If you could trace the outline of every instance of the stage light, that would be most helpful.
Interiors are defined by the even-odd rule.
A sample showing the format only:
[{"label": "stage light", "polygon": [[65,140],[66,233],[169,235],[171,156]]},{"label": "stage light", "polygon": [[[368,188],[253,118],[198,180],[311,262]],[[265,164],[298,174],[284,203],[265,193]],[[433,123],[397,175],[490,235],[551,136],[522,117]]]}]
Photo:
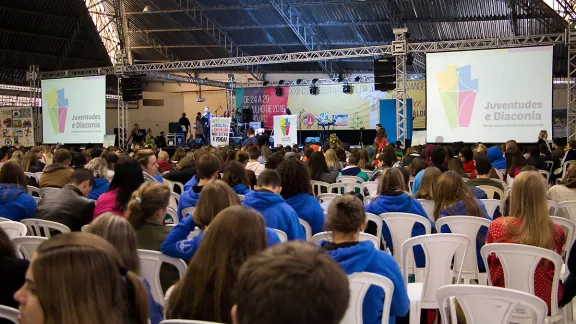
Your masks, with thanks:
[{"label": "stage light", "polygon": [[283,88],[279,87],[276,87],[275,92],[276,92],[276,96],[282,96],[283,94]]},{"label": "stage light", "polygon": [[348,94],[352,93],[352,86],[348,84],[344,84],[343,87],[343,93]]},{"label": "stage light", "polygon": [[313,86],[314,85],[317,83],[318,79],[316,78],[311,80],[313,81],[311,82]]},{"label": "stage light", "polygon": [[361,76],[356,76],[358,77],[355,77],[354,81],[357,82],[359,82],[361,78],[359,77]]},{"label": "stage light", "polygon": [[263,84],[264,88],[265,87],[270,83],[268,81],[264,81]]},{"label": "stage light", "polygon": [[143,8],[143,12],[145,13],[149,13],[154,12],[154,8],[152,6],[148,5],[147,5]]},{"label": "stage light", "polygon": [[336,82],[340,82],[339,83],[343,81],[343,75],[341,74],[339,74],[336,80],[338,81]]},{"label": "stage light", "polygon": [[302,80],[303,79],[297,79],[296,84],[299,85],[301,84]]},{"label": "stage light", "polygon": [[317,95],[318,93],[318,87],[314,86],[316,85],[311,85],[310,88],[310,94],[313,95]]}]

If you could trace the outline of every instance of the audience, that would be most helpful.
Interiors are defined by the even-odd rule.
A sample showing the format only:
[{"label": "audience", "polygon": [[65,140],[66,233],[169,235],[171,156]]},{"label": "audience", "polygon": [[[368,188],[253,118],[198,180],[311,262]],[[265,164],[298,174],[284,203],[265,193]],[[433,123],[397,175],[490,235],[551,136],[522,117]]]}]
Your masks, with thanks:
[{"label": "audience", "polygon": [[171,161],[178,162],[182,159],[187,155],[183,147],[177,147],[171,159]]},{"label": "audience", "polygon": [[250,127],[247,130],[247,134],[248,138],[242,143],[242,147],[250,146],[254,146],[257,144],[257,140],[256,140],[254,128]]},{"label": "audience", "polygon": [[236,296],[232,293],[236,285],[237,275],[240,268],[248,258],[266,249],[267,245],[266,226],[263,218],[257,211],[241,206],[231,206],[218,213],[204,232],[202,242],[190,263],[185,275],[175,286],[168,299],[166,314],[166,319],[189,319],[225,323],[231,323],[230,312]]},{"label": "audience", "polygon": [[339,161],[335,150],[331,149],[328,149],[325,154],[325,158],[327,166],[328,166],[329,170],[341,170],[343,167],[342,163]]},{"label": "audience", "polygon": [[377,169],[375,169],[372,175],[369,180],[372,181],[378,181],[383,170],[393,167],[397,161],[396,154],[393,148],[389,147],[385,147],[382,152],[378,154],[377,160]]},{"label": "audience", "polygon": [[81,168],[83,168],[87,162],[87,158],[85,153],[83,152],[73,152],[75,153],[70,153],[72,154],[71,165],[74,170]]},{"label": "audience", "polygon": [[513,148],[506,151],[505,155],[506,161],[506,177],[508,182],[513,179],[519,174],[521,169],[526,165],[526,160],[520,151],[516,148],[515,150],[513,145]]},{"label": "audience", "polygon": [[44,242],[38,247],[26,274],[26,282],[13,296],[20,305],[20,315],[24,323],[125,323],[148,324],[148,302],[145,288],[139,277],[131,271],[127,270],[115,248],[104,239],[92,234],[84,233],[70,233],[56,236]]},{"label": "audience", "polygon": [[260,174],[255,190],[247,194],[242,205],[253,208],[262,214],[268,227],[281,230],[286,234],[289,240],[305,239],[305,233],[298,220],[298,215],[292,207],[286,203],[284,199],[280,194],[282,190],[281,178],[276,170],[266,170]]},{"label": "audience", "polygon": [[546,164],[546,158],[545,156],[541,156],[540,152],[540,148],[537,146],[530,146],[529,149],[529,157],[526,161],[526,165],[531,165],[535,167],[536,169],[541,170],[546,170],[550,171]]},{"label": "audience", "polygon": [[570,166],[561,182],[558,184],[552,186],[547,192],[547,197],[549,200],[553,200],[558,203],[566,201],[571,201],[576,200],[576,166]]},{"label": "audience", "polygon": [[57,222],[65,225],[69,227],[71,231],[80,231],[82,226],[90,223],[93,217],[95,206],[94,202],[86,198],[91,191],[94,185],[94,177],[91,172],[85,169],[77,169],[71,174],[70,183],[57,192],[45,197],[40,201],[36,210],[36,218]]},{"label": "audience", "polygon": [[165,172],[168,172],[172,170],[172,165],[169,159],[169,155],[168,152],[164,151],[160,151],[158,154],[158,161],[157,159],[158,169],[161,174]]},{"label": "audience", "polygon": [[86,170],[91,171],[95,179],[94,185],[88,196],[89,199],[96,200],[105,192],[109,190],[110,185],[108,175],[108,165],[104,159],[98,157],[93,159],[85,166]]},{"label": "audience", "polygon": [[[395,323],[395,317],[402,317],[407,315],[410,308],[410,301],[407,294],[402,274],[395,260],[389,253],[376,249],[371,241],[360,242],[359,237],[361,232],[365,229],[367,220],[363,204],[359,199],[352,195],[344,195],[332,201],[329,208],[325,227],[326,231],[331,231],[333,240],[329,242],[324,241],[320,244],[342,267],[348,275],[358,272],[367,272],[381,275],[391,280],[394,285],[394,292],[392,298],[389,323]],[[371,286],[367,292],[363,302],[362,313],[364,323],[382,323],[384,292],[380,287]]]},{"label": "audience", "polygon": [[250,183],[246,171],[244,167],[240,162],[236,161],[232,161],[227,164],[224,174],[223,180],[239,195],[245,195],[250,192]]},{"label": "audience", "polygon": [[20,165],[22,164],[22,160],[24,156],[23,152],[19,150],[15,150],[17,151],[14,151],[9,161],[12,162],[16,163]]},{"label": "audience", "polygon": [[43,168],[44,168],[41,164],[37,157],[37,154],[31,151],[24,155],[22,162],[22,166],[24,170],[24,172],[32,172],[30,173],[42,172]]},{"label": "audience", "polygon": [[19,221],[28,218],[33,218],[35,214],[36,202],[32,196],[28,194],[28,189],[27,180],[23,170],[19,164],[12,162],[6,162],[0,169],[0,216],[15,221]]},{"label": "audience", "polygon": [[39,184],[41,188],[50,187],[61,188],[70,182],[70,177],[74,170],[70,166],[71,160],[71,156],[70,151],[60,148],[55,151],[52,164],[46,166],[41,176],[40,177]]},{"label": "audience", "polygon": [[318,247],[306,242],[291,242],[278,245],[250,258],[240,269],[234,293],[235,301],[231,316],[233,324],[315,324],[319,323],[328,324],[337,324],[341,322],[347,309],[350,296],[350,289],[346,275],[340,266]]},{"label": "audience", "polygon": [[[482,153],[478,153],[474,156],[475,170],[476,178],[466,182],[467,185],[472,187],[483,186],[491,186],[499,189],[503,191],[505,190],[501,182],[493,180],[491,174],[494,169],[493,168],[487,155]],[[502,196],[498,198],[503,198]]]},{"label": "audience", "polygon": [[446,156],[446,152],[444,148],[442,146],[438,145],[438,146],[433,147],[430,152],[430,158],[432,166],[433,166],[439,169],[442,173],[448,171],[449,169],[445,166]]},{"label": "audience", "polygon": [[197,176],[191,179],[191,181],[198,179],[197,183],[193,182],[191,188],[187,190],[181,195],[178,206],[178,217],[182,218],[188,215],[182,215],[183,208],[196,207],[199,198],[202,190],[205,185],[218,177],[221,166],[221,160],[215,155],[211,153],[206,153],[200,157],[196,166],[197,168]]},{"label": "audience", "polygon": [[[337,169],[331,170],[329,169],[325,158],[323,153],[319,152],[313,152],[311,155],[309,160],[307,161],[310,175],[312,180],[325,182],[330,184],[335,183],[339,173]],[[359,168],[356,169],[360,170]]]},{"label": "audience", "polygon": [[138,150],[134,156],[141,166],[143,172],[144,182],[157,182],[156,177],[158,169],[158,165],[156,157],[153,151],[148,149],[142,149]]},{"label": "audience", "polygon": [[276,153],[272,153],[268,158],[265,164],[265,168],[268,169],[276,169],[278,165],[284,161],[284,155],[280,152],[274,152]]},{"label": "audience", "polygon": [[503,171],[506,170],[506,160],[501,150],[498,146],[491,146],[487,151],[487,155],[490,161],[490,162],[495,169]]},{"label": "audience", "polygon": [[[8,234],[0,227],[0,288],[0,305],[6,306],[14,308],[18,308],[18,303],[13,299],[14,293],[25,283],[25,276],[29,263],[28,261],[17,257],[16,251]],[[6,322],[0,319],[0,323],[13,323],[11,322]]]},{"label": "audience", "polygon": [[324,219],[324,212],[318,200],[313,196],[312,192],[310,176],[306,169],[306,166],[295,158],[289,158],[278,166],[277,171],[280,175],[282,186],[281,196],[285,199],[287,204],[291,206],[296,212],[299,218],[307,222],[311,227],[312,231],[312,235],[323,231]]},{"label": "audience", "polygon": [[237,151],[237,159],[244,167],[249,180],[250,186],[250,188],[254,188],[256,184],[257,179],[255,174],[253,170],[246,169],[246,167],[249,161],[249,157],[248,153],[243,151],[239,151],[238,153]]},{"label": "audience", "polygon": [[254,146],[250,146],[249,148],[248,146],[247,152],[249,156],[249,161],[247,164],[245,168],[254,172],[257,178],[266,168],[265,165],[260,163],[259,160],[260,153],[258,147]]},{"label": "audience", "polygon": [[[184,184],[191,180],[196,174],[196,168],[194,158],[192,154],[189,154],[186,156],[177,163],[175,170],[170,171],[162,176],[169,181],[178,182]],[[178,194],[182,194],[181,192],[177,192]]]},{"label": "audience", "polygon": [[359,168],[363,171],[368,171],[370,172],[374,170],[374,167],[372,166],[368,152],[366,149],[359,149],[356,154],[357,154],[358,158],[358,162],[357,164]]},{"label": "audience", "polygon": [[459,157],[463,163],[463,168],[465,173],[470,174],[474,171],[474,159],[473,161],[474,154],[471,148],[467,146],[463,146],[460,150],[458,154]]},{"label": "audience", "polygon": [[101,194],[96,203],[94,213],[94,218],[105,212],[112,212],[120,216],[124,216],[124,212],[133,192],[144,182],[143,173],[140,164],[133,158],[124,156],[120,158],[115,166],[115,174],[110,184],[109,191]]},{"label": "audience", "polygon": [[434,167],[429,167],[424,170],[424,172],[420,181],[420,185],[417,192],[413,195],[415,199],[420,199],[433,200],[436,193],[436,186],[439,178],[442,173],[438,168]]},{"label": "audience", "polygon": [[462,160],[458,158],[451,158],[447,160],[447,165],[448,169],[456,173],[462,178],[467,178],[469,177],[464,170],[464,166]]},{"label": "audience", "polygon": [[[489,227],[485,243],[512,243],[529,245],[549,249],[561,255],[566,239],[563,228],[553,223],[548,214],[546,195],[546,185],[540,173],[535,171],[522,172],[515,178],[512,188],[509,206],[509,216],[499,218],[494,220]],[[545,261],[535,269],[534,282],[535,295],[545,301],[550,309],[550,300],[554,268]],[[490,278],[493,286],[505,287],[503,270],[499,260],[493,255],[488,258],[490,270]],[[558,289],[558,300],[562,300],[563,286],[560,282]]]}]

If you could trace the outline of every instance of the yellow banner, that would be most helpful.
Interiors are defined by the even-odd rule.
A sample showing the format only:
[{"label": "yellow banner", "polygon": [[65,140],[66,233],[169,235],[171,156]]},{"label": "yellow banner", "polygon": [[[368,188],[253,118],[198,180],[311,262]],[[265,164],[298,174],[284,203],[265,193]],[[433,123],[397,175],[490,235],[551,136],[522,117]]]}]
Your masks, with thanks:
[{"label": "yellow banner", "polygon": [[[412,99],[413,130],[422,130],[426,128],[426,101],[425,80],[411,80],[413,81],[408,81],[406,86],[407,90],[407,96]],[[393,97],[391,92],[386,94],[386,99],[390,99]]]}]

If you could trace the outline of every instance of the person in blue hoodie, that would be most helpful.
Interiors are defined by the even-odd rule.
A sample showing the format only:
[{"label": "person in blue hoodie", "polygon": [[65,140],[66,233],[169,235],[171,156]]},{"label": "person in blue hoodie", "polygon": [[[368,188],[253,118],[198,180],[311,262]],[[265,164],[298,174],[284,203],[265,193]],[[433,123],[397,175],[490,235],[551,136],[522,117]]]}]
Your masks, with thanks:
[{"label": "person in blue hoodie", "polygon": [[318,201],[312,194],[311,181],[309,173],[305,165],[296,158],[288,158],[278,166],[276,170],[280,174],[282,186],[281,196],[285,199],[287,204],[291,206],[296,212],[299,218],[307,222],[311,227],[313,235],[323,231],[323,227],[325,218],[323,209]]},{"label": "person in blue hoodie", "polygon": [[201,156],[196,166],[197,168],[197,174],[194,178],[198,177],[198,183],[185,191],[179,198],[177,214],[180,219],[188,215],[182,215],[182,210],[191,207],[196,207],[203,187],[208,183],[217,178],[221,167],[221,159],[212,153],[208,153]]},{"label": "person in blue hoodie", "polygon": [[[203,189],[204,194],[200,196],[199,200],[193,215],[185,218],[171,230],[160,247],[160,251],[165,254],[177,258],[181,258],[187,262],[191,260],[196,252],[203,238],[204,231],[210,224],[217,214],[228,207],[241,204],[238,195],[224,182],[220,180],[216,180],[205,185]],[[274,230],[267,227],[266,231],[268,247],[281,242]],[[194,231],[196,226],[200,229],[199,235],[188,239],[189,234]]]},{"label": "person in blue hoodie", "polygon": [[[365,206],[366,212],[378,215],[391,212],[409,213],[419,215],[427,219],[430,223],[432,228],[434,228],[434,224],[428,217],[420,202],[407,194],[402,173],[398,168],[390,168],[383,171],[379,186],[380,192],[378,197]],[[421,246],[414,247],[415,260],[417,267],[425,267],[425,256]],[[392,244],[391,232],[383,221],[383,226],[382,235],[388,247],[393,254],[395,248]],[[415,224],[412,230],[412,237],[426,234],[423,224]]]},{"label": "person in blue hoodie", "polygon": [[353,195],[344,195],[333,200],[328,210],[328,214],[324,229],[332,232],[333,242],[323,241],[319,245],[324,248],[330,256],[339,263],[348,275],[359,272],[367,272],[381,275],[391,280],[394,285],[394,291],[392,296],[386,296],[381,288],[374,286],[369,288],[364,298],[362,312],[364,324],[376,324],[382,322],[384,298],[392,298],[388,324],[396,324],[396,317],[405,317],[410,309],[410,304],[402,274],[394,258],[389,254],[375,248],[371,241],[359,241],[360,232],[366,227],[366,215],[362,202]]},{"label": "person in blue hoodie", "polygon": [[[491,220],[482,201],[478,199],[472,191],[457,173],[453,171],[449,171],[442,174],[438,179],[436,186],[436,193],[434,196],[435,209],[434,207],[434,221],[444,216],[460,215],[482,217],[486,219]],[[485,240],[488,228],[481,227],[477,239],[476,249],[477,254],[478,268],[480,272],[485,272],[485,267],[480,252],[481,247],[485,244]],[[437,230],[443,233],[452,233],[447,225]]]},{"label": "person in blue hoodie", "polygon": [[32,196],[27,193],[27,179],[21,166],[14,162],[7,162],[0,168],[0,216],[15,221],[19,221],[26,218],[32,218],[35,216],[36,202]]},{"label": "person in blue hoodie", "polygon": [[94,185],[87,198],[94,200],[98,199],[100,195],[109,190],[109,182],[107,178],[108,169],[108,165],[105,159],[97,157],[97,158],[92,159],[88,164],[84,165],[87,170],[91,171],[94,176],[95,180]]},{"label": "person in blue hoodie", "polygon": [[491,146],[487,151],[487,155],[490,161],[490,162],[495,169],[501,170],[505,170],[506,168],[506,160],[501,150],[498,146]]},{"label": "person in blue hoodie", "polygon": [[300,224],[298,219],[298,215],[294,209],[288,204],[280,194],[282,190],[281,182],[281,178],[277,171],[272,169],[267,169],[260,174],[257,180],[257,184],[254,191],[247,194],[242,204],[255,209],[262,214],[266,221],[267,227],[280,230],[286,233],[288,240],[306,239],[304,230]]},{"label": "person in blue hoodie", "polygon": [[250,182],[244,166],[239,162],[234,160],[229,162],[226,166],[223,179],[238,195],[247,195],[250,191]]}]

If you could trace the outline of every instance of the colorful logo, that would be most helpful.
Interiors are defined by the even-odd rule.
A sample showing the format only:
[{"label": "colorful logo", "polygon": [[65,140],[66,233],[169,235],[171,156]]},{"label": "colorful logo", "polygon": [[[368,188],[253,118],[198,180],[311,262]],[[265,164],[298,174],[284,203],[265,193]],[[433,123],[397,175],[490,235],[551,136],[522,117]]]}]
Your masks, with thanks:
[{"label": "colorful logo", "polygon": [[446,71],[435,74],[439,84],[439,93],[449,124],[451,128],[464,127],[469,127],[472,114],[478,89],[478,79],[471,79],[471,65],[461,66],[449,65],[445,67]]},{"label": "colorful logo", "polygon": [[301,119],[302,124],[307,128],[311,128],[314,124],[315,120],[315,116],[314,115],[310,113],[307,113],[303,115]]},{"label": "colorful logo", "polygon": [[280,126],[283,136],[289,136],[290,130],[290,122],[288,118],[282,118],[280,121]]},{"label": "colorful logo", "polygon": [[46,98],[48,103],[48,112],[51,122],[53,130],[55,134],[62,133],[65,131],[66,119],[68,108],[68,98],[65,98],[64,89],[56,89],[52,88],[50,93],[46,94]]}]

